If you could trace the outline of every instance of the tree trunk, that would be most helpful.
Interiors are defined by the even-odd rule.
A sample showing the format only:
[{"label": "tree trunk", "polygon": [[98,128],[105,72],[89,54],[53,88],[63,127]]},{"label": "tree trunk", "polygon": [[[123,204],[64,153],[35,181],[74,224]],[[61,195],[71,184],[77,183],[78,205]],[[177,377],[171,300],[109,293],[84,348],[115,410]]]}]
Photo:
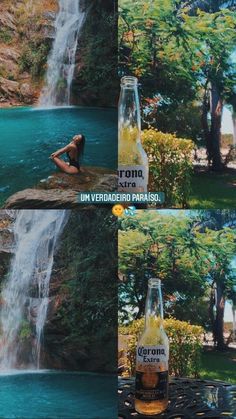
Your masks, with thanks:
[{"label": "tree trunk", "polygon": [[215,316],[214,312],[215,300],[215,295],[214,282],[211,287],[210,296],[209,312],[209,316],[211,325],[211,327],[213,334],[214,345],[216,345],[215,330]]},{"label": "tree trunk", "polygon": [[224,337],[223,333],[224,325],[224,316],[225,302],[225,298],[223,294],[223,290],[222,286],[220,282],[217,283],[216,302],[216,315],[214,331],[214,337],[217,343],[217,346],[218,350],[222,350],[221,351],[225,349]]},{"label": "tree trunk", "polygon": [[209,164],[209,167],[213,157],[212,145],[210,139],[210,133],[208,123],[209,102],[209,92],[207,87],[206,85],[205,89],[202,107],[202,126],[204,134],[206,147],[207,152],[208,166]]},{"label": "tree trunk", "polygon": [[233,145],[236,146],[236,111],[234,111],[232,112],[233,128]]},{"label": "tree trunk", "polygon": [[222,117],[223,107],[223,103],[216,85],[212,84],[211,89],[211,124],[210,137],[210,141],[212,156],[212,170],[217,171],[221,171],[223,168],[222,159],[220,150],[221,132]]},{"label": "tree trunk", "polygon": [[233,340],[235,340],[236,338],[236,306],[234,305],[232,305],[233,322]]}]

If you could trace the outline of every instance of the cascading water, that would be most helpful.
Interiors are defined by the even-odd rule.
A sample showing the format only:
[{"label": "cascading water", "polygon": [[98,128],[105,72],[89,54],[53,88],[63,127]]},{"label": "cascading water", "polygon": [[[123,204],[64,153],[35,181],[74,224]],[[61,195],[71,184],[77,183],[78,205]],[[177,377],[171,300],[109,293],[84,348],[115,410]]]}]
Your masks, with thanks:
[{"label": "cascading water", "polygon": [[42,92],[39,102],[39,106],[48,107],[62,105],[66,106],[70,105],[71,93],[71,88],[74,74],[76,53],[78,43],[78,39],[85,17],[85,12],[81,11],[81,0],[59,0],[59,11],[55,23],[55,38],[52,49],[48,59],[48,68],[46,78],[46,85]]},{"label": "cascading water", "polygon": [[[1,294],[2,308],[0,314],[0,325],[1,329],[0,342],[0,369],[7,370],[22,367],[39,368],[40,356],[40,350],[49,301],[49,288],[54,256],[55,245],[67,219],[67,215],[68,211],[60,210],[20,210],[17,215],[14,227],[15,253],[10,270],[9,277],[4,286]],[[29,327],[33,327],[33,337],[30,343],[30,353],[25,354],[24,348],[22,351],[22,340],[27,334],[31,335]]]}]

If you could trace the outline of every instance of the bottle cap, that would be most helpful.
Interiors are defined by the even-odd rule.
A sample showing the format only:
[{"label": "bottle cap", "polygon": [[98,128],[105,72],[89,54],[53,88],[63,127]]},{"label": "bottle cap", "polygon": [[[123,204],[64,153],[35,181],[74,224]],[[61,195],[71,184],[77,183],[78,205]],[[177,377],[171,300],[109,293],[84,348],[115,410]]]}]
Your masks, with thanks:
[{"label": "bottle cap", "polygon": [[125,76],[121,78],[121,86],[132,87],[134,87],[138,85],[138,79],[136,77],[130,76]]}]

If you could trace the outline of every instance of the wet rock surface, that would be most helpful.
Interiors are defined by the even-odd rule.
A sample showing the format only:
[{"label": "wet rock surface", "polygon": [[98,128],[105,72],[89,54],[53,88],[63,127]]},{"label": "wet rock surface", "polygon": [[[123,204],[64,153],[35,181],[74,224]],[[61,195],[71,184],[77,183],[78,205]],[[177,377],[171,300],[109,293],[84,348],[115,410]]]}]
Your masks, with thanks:
[{"label": "wet rock surface", "polygon": [[0,211],[1,216],[0,221],[0,282],[3,280],[9,269],[11,259],[14,252],[14,240],[12,228],[12,224],[14,220],[14,219],[11,214],[7,214],[9,213],[5,211]]},{"label": "wet rock surface", "polygon": [[70,175],[63,173],[56,173],[46,179],[41,181],[39,187],[44,190],[55,189],[66,190],[70,189],[78,192],[83,191],[88,191],[93,190],[104,191],[102,190],[111,191],[117,189],[117,178],[115,172],[111,170],[103,168],[93,167],[83,167],[78,175]]},{"label": "wet rock surface", "polygon": [[39,185],[35,188],[22,190],[13,195],[6,201],[5,208],[18,209],[31,208],[29,209],[46,208],[74,208],[81,207],[81,204],[78,204],[78,192],[85,192],[89,191],[102,192],[111,192],[117,190],[117,178],[116,173],[108,169],[87,167],[82,169],[83,171],[77,175],[70,175],[62,173],[56,173],[48,178],[41,181]]},{"label": "wet rock surface", "polygon": [[52,209],[59,208],[75,208],[77,205],[77,195],[76,191],[64,191],[55,189],[51,190],[26,189],[15,194],[7,200],[5,208],[20,209],[35,209],[48,208]]},{"label": "wet rock surface", "polygon": [[8,227],[4,228],[0,228],[0,252],[5,253],[13,253],[13,236],[12,229]]}]

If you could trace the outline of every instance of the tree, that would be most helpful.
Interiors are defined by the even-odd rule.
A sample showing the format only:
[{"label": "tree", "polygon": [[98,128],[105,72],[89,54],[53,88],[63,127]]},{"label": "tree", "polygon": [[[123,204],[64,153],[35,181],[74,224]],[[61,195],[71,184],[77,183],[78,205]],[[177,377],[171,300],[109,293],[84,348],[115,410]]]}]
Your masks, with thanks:
[{"label": "tree", "polygon": [[[222,163],[220,149],[220,140],[223,104],[236,82],[236,74],[234,65],[230,59],[236,40],[236,15],[231,9],[219,9],[215,13],[209,4],[208,12],[196,8],[197,2],[195,2],[195,8],[186,7],[186,2],[174,0],[159,0],[155,2],[148,0],[144,2],[137,1],[137,8],[133,9],[130,0],[122,0],[121,4],[120,25],[120,66],[122,74],[127,73],[132,73],[139,77],[143,85],[143,97],[157,98],[156,119],[158,127],[158,114],[161,109],[175,108],[178,115],[179,106],[195,103],[202,107],[202,126],[208,154],[208,158],[213,170],[222,170]],[[176,116],[170,127],[172,130],[175,123]],[[209,112],[211,117],[209,122]],[[196,138],[196,134],[192,135]]]},{"label": "tree", "polygon": [[79,43],[80,48],[78,57],[79,61],[77,65],[76,76],[73,86],[73,93],[75,100],[78,98],[80,104],[84,104],[93,103],[94,106],[116,106],[119,87],[117,72],[117,0],[93,0],[89,2],[84,1],[82,2],[87,11],[87,17],[84,23]]},{"label": "tree", "polygon": [[167,217],[151,211],[151,213],[143,213],[138,216],[135,222],[133,221],[123,224],[123,230],[119,232],[119,269],[123,276],[123,280],[120,284],[120,299],[119,301],[121,318],[128,321],[130,313],[135,313],[135,318],[139,318],[144,314],[147,282],[150,277],[157,277],[163,280],[166,310],[170,316],[178,312],[182,319],[194,318],[197,299],[203,297],[206,283],[204,282],[204,278],[207,272],[205,263],[206,255],[200,256],[201,250],[196,245],[192,229],[194,221],[186,217]]},{"label": "tree", "polygon": [[181,320],[190,320],[211,328],[219,351],[225,348],[223,332],[223,325],[225,302],[234,289],[235,273],[232,264],[236,249],[236,233],[235,228],[236,214],[232,215],[229,211],[215,210],[211,216],[210,211],[193,211],[173,216],[155,211],[142,212],[133,219],[126,219],[121,222],[121,229],[119,233],[119,267],[122,278],[120,285],[120,297],[119,301],[121,320],[129,321],[130,317],[140,318],[144,314],[147,280],[152,276],[162,279],[165,300],[165,312],[176,317]]},{"label": "tree", "polygon": [[233,127],[233,133],[234,141],[234,145],[236,145],[236,90],[232,92],[227,99],[227,103],[232,113]]},{"label": "tree", "polygon": [[[120,49],[120,58],[119,63],[121,75],[132,73],[140,78],[141,84],[143,115],[146,124],[150,123],[149,115],[151,110],[152,125],[165,132],[177,133],[181,137],[197,139],[202,137],[200,124],[193,121],[193,115],[197,115],[199,121],[200,108],[196,100],[196,89],[192,79],[186,75],[186,70],[179,65],[182,51],[178,50],[174,36],[178,31],[178,16],[174,13],[170,0],[162,0],[158,2],[153,2],[149,0],[144,2],[139,0],[135,10],[130,0],[121,0],[120,5],[120,22],[119,27]],[[157,105],[152,113],[149,98]]]},{"label": "tree", "polygon": [[[225,55],[225,49],[220,47],[217,63],[217,68],[212,67],[210,71],[206,70],[206,79],[203,106],[203,120],[209,163],[211,160],[213,169],[217,171],[222,169],[222,162],[220,150],[221,128],[222,121],[223,105],[225,97],[229,88],[228,79],[226,85],[224,84],[225,72],[230,74],[229,65],[229,57],[228,50]],[[234,10],[236,7],[236,0],[198,0],[192,1],[184,2],[183,7],[189,7],[190,14],[192,13],[197,15],[199,10],[221,17],[221,11],[226,8]],[[211,114],[211,123],[210,127],[208,126],[207,119],[208,110]],[[214,47],[211,57],[212,63],[216,63],[214,51],[216,51]],[[235,71],[232,75],[235,84],[236,76]],[[232,90],[233,84],[230,87]]]},{"label": "tree", "polygon": [[235,230],[228,228],[224,228],[219,230],[214,230],[206,229],[204,233],[197,233],[198,238],[208,254],[208,274],[206,279],[209,283],[211,288],[209,312],[212,323],[213,336],[219,350],[225,350],[225,345],[223,331],[225,302],[229,291],[231,290],[234,279],[234,274],[231,263],[235,253]]}]

